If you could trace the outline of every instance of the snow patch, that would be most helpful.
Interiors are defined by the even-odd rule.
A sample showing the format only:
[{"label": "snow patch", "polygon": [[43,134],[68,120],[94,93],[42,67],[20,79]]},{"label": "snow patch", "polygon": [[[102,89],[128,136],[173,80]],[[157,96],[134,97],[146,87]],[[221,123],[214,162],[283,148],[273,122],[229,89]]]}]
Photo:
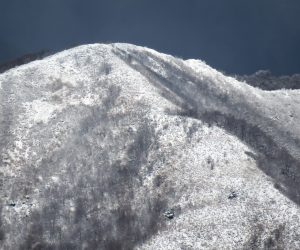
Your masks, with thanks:
[{"label": "snow patch", "polygon": [[62,107],[57,105],[52,104],[45,101],[39,100],[34,100],[33,102],[25,103],[24,106],[25,107],[27,116],[30,122],[33,122],[34,124],[41,123],[48,123],[51,118],[53,118],[55,112],[62,109]]}]

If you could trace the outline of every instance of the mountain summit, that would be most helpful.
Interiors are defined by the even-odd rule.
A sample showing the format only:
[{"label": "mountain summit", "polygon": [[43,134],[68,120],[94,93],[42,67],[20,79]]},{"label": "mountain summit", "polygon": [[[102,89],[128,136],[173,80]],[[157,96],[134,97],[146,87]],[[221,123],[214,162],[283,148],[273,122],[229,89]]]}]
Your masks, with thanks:
[{"label": "mountain summit", "polygon": [[78,47],[11,69],[0,75],[0,152],[1,182],[0,197],[1,201],[0,236],[1,249],[229,249],[300,249],[300,244],[300,177],[300,90],[265,91],[224,75],[199,60],[184,60],[160,53],[150,49],[127,44],[93,44]]}]

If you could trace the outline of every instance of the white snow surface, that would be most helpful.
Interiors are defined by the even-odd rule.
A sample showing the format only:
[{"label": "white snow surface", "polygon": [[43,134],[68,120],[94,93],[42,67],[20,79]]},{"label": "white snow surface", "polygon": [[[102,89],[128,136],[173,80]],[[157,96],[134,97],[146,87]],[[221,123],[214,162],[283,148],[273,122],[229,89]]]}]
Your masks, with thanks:
[{"label": "white snow surface", "polygon": [[[185,60],[127,43],[83,45],[12,69],[0,75],[0,160],[1,188],[0,195],[2,207],[1,224],[1,249],[65,249],[112,249],[300,249],[300,191],[299,178],[300,168],[300,90],[288,90],[264,91],[226,76],[199,60]],[[174,208],[175,214],[173,219],[164,218],[164,210]],[[36,228],[43,228],[37,234]],[[236,197],[228,198],[234,193]]]}]

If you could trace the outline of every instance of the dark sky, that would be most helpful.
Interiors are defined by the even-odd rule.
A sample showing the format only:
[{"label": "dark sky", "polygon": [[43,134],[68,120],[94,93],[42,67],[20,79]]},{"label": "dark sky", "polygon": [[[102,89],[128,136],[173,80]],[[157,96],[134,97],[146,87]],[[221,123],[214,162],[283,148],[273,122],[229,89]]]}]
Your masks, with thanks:
[{"label": "dark sky", "polygon": [[275,74],[290,74],[300,72],[300,0],[106,0],[0,0],[0,62],[4,62],[31,52],[37,52],[43,49],[56,51],[82,44],[100,42],[127,42],[148,47],[184,58],[198,58],[204,60],[211,66],[229,73],[249,74],[261,69],[269,69]]}]

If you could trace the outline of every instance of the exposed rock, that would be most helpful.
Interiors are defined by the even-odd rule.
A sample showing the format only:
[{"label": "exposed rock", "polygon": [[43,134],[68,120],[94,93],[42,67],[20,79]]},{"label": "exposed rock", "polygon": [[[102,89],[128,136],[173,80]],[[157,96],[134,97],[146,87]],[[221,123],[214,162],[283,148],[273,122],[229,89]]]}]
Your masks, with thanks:
[{"label": "exposed rock", "polygon": [[[94,44],[75,48],[11,69],[0,75],[0,197],[1,201],[0,240],[2,249],[232,249],[256,249],[271,248],[300,249],[299,205],[300,201],[300,90],[263,91],[220,73],[199,60],[183,60],[145,48],[126,44]],[[174,220],[163,219],[167,208],[175,208],[166,215]],[[238,190],[238,198],[233,201],[230,197],[235,198],[231,190]],[[5,205],[14,200],[18,204],[12,207]]]},{"label": "exposed rock", "polygon": [[229,192],[231,193],[229,194],[228,199],[232,199],[237,198],[238,195],[237,194],[235,191],[231,191],[233,192]]},{"label": "exposed rock", "polygon": [[175,215],[174,209],[169,209],[164,212],[164,216],[169,219],[173,219]]}]

